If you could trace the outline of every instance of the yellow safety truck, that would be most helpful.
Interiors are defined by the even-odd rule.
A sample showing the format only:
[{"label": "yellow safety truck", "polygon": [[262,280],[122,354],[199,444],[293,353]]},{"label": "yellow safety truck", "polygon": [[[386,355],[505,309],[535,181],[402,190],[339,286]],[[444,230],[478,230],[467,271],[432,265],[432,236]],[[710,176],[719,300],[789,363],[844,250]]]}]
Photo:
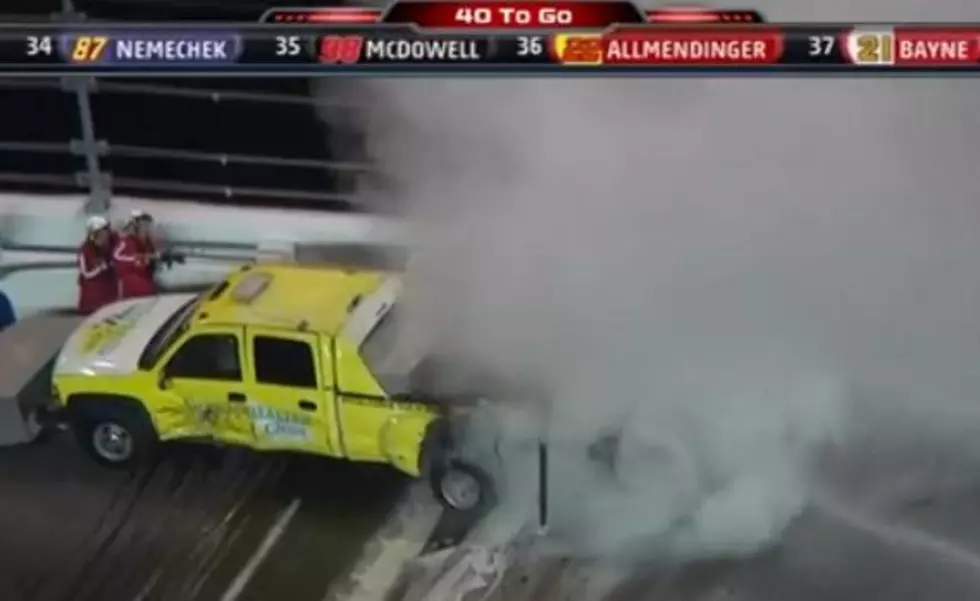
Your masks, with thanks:
[{"label": "yellow safety truck", "polygon": [[454,410],[412,394],[411,381],[418,357],[400,347],[396,304],[403,285],[397,273],[294,264],[256,264],[243,267],[215,287],[198,295],[175,294],[123,301],[106,307],[82,322],[69,337],[54,363],[52,380],[55,410],[70,426],[81,446],[98,462],[111,467],[134,467],[154,456],[162,441],[205,441],[266,451],[292,451],[360,462],[386,463],[411,476],[430,478],[436,495],[446,507],[459,512],[483,512],[492,502],[495,492],[488,472],[461,458],[454,434]]}]

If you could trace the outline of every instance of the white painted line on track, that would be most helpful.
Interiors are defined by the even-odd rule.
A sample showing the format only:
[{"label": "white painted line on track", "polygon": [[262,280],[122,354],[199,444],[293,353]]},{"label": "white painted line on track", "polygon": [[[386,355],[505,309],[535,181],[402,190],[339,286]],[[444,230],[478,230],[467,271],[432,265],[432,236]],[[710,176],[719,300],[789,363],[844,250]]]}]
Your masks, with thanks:
[{"label": "white painted line on track", "polygon": [[246,564],[234,579],[222,596],[220,601],[235,601],[245,589],[255,572],[261,565],[286,530],[301,504],[301,499],[295,498],[286,509],[282,511],[267,533],[265,537]]},{"label": "white painted line on track", "polygon": [[427,485],[417,482],[411,485],[386,523],[366,545],[366,549],[347,577],[331,584],[323,601],[383,601],[399,579],[406,565],[417,557],[437,524],[443,509],[432,497]]},{"label": "white painted line on track", "polygon": [[149,597],[149,595],[156,585],[162,575],[164,570],[163,566],[161,566],[156,569],[136,596],[133,601],[143,601]]}]

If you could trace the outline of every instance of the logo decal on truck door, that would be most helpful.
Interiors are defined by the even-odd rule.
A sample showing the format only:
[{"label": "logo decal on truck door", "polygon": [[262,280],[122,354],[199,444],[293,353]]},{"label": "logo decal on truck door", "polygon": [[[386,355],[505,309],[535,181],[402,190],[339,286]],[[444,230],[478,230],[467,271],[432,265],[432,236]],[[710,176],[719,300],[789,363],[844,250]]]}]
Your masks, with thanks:
[{"label": "logo decal on truck door", "polygon": [[199,406],[197,409],[197,416],[199,421],[207,425],[212,426],[217,425],[219,414],[218,408],[212,404],[205,404]]},{"label": "logo decal on truck door", "polygon": [[248,409],[257,433],[268,439],[279,441],[298,442],[309,442],[311,438],[309,430],[312,423],[309,417],[303,414],[279,410],[265,405],[255,404],[250,403]]},{"label": "logo decal on truck door", "polygon": [[187,404],[194,418],[198,423],[211,427],[217,426],[223,416],[239,412],[246,413],[253,424],[256,433],[269,440],[299,443],[311,441],[310,428],[313,422],[307,415],[281,410],[251,402],[245,405],[230,405],[215,403],[189,401]]}]

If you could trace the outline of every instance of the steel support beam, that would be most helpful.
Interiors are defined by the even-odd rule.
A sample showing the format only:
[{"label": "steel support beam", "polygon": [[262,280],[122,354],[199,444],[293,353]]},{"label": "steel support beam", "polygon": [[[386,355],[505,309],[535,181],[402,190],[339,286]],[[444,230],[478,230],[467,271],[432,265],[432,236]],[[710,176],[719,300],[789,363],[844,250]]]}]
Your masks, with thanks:
[{"label": "steel support beam", "polygon": [[[71,140],[71,149],[73,154],[83,157],[85,162],[85,170],[76,174],[77,181],[89,190],[88,199],[83,210],[88,214],[103,214],[109,212],[111,196],[111,176],[101,170],[101,157],[106,153],[107,144],[96,137],[91,105],[91,93],[95,87],[95,79],[87,77],[64,77],[61,82],[64,90],[74,92],[80,123],[81,138]],[[80,22],[85,20],[85,15],[76,11],[73,0],[62,0],[61,12],[53,15],[53,19],[64,22]]]}]

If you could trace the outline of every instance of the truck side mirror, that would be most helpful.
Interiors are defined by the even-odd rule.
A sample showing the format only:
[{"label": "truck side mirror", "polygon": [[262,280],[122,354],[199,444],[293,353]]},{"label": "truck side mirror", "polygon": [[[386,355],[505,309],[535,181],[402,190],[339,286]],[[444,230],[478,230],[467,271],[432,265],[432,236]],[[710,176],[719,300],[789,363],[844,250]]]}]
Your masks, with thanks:
[{"label": "truck side mirror", "polygon": [[160,390],[166,390],[170,387],[171,379],[168,374],[164,371],[162,371],[159,376],[158,381],[158,386]]}]

